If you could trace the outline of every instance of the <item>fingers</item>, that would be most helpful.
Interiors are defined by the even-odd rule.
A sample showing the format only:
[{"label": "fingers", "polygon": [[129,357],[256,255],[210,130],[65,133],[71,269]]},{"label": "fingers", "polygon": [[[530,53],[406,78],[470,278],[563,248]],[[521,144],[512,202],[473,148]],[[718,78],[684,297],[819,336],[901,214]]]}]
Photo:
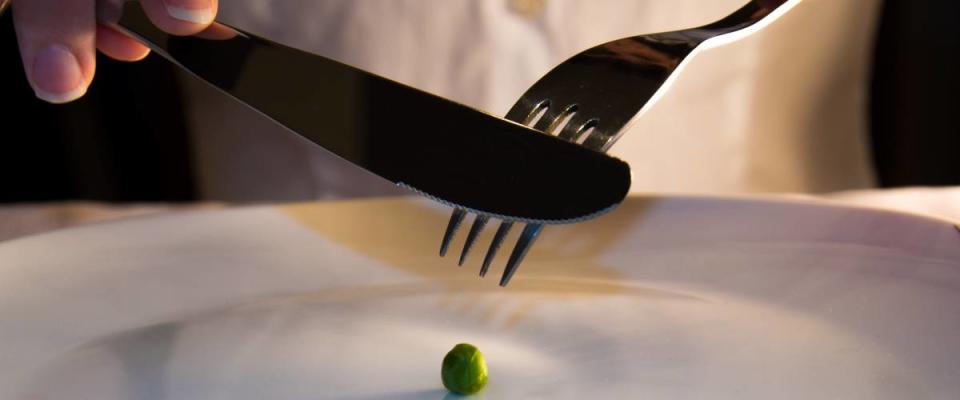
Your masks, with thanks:
[{"label": "fingers", "polygon": [[[216,14],[217,6],[217,0],[141,0],[141,4],[153,23],[166,32],[178,35],[189,35],[199,33],[208,30]],[[125,61],[137,61],[149,54],[149,49],[136,41],[117,31],[106,26],[97,26],[97,48],[112,58]]]},{"label": "fingers", "polygon": [[[141,5],[154,24],[161,29],[169,33],[179,35],[191,35],[208,29],[217,12],[217,0],[141,0]],[[149,49],[131,38],[107,26],[97,26],[97,48],[110,57],[125,61],[137,61],[149,54]]]},{"label": "fingers", "polygon": [[[212,29],[211,23],[215,17],[217,6],[216,0],[142,0],[141,4],[153,23],[163,30],[173,34],[184,35],[202,33]],[[97,25],[97,48],[104,53],[112,58],[124,61],[137,61],[149,55],[149,48],[121,33],[107,26]]]},{"label": "fingers", "polygon": [[38,98],[54,103],[62,103],[71,101],[82,96],[92,80],[95,69],[95,17],[94,2],[89,0],[15,0],[12,11],[23,64],[26,75]]},{"label": "fingers", "polygon": [[101,25],[97,25],[96,30],[96,47],[103,53],[112,58],[123,61],[137,61],[142,59],[148,55],[150,50],[145,46],[133,39],[109,27]]},{"label": "fingers", "polygon": [[177,35],[191,35],[203,31],[213,20],[216,14],[218,5],[217,0],[140,0],[146,13],[155,25],[166,32]]},{"label": "fingers", "polygon": [[[95,48],[99,49],[109,56],[122,60],[133,61],[141,59],[147,55],[149,50],[134,40],[110,28],[97,25],[95,21],[95,0],[13,0],[13,17],[25,73],[38,98],[53,103],[65,103],[81,97],[86,91],[92,81],[95,71]],[[147,14],[158,27],[172,34],[187,35],[203,31],[212,22],[217,10],[217,0],[141,0]]]}]

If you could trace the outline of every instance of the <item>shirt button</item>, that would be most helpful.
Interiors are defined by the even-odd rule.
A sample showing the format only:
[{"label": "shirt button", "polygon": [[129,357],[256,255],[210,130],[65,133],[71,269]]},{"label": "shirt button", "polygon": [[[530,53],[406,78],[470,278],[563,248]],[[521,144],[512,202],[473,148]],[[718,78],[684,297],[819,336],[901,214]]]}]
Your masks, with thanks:
[{"label": "shirt button", "polygon": [[510,9],[514,12],[522,16],[529,18],[533,18],[539,15],[544,9],[546,0],[509,0]]}]

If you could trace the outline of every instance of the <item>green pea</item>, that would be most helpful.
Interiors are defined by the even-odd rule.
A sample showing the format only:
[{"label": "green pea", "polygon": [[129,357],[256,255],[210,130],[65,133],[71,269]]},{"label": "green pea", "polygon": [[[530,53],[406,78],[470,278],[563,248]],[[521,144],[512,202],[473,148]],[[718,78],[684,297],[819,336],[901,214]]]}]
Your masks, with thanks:
[{"label": "green pea", "polygon": [[443,384],[450,391],[461,394],[472,394],[478,392],[486,385],[488,377],[487,367],[483,355],[475,346],[465,343],[460,343],[447,353],[443,360],[441,374]]}]

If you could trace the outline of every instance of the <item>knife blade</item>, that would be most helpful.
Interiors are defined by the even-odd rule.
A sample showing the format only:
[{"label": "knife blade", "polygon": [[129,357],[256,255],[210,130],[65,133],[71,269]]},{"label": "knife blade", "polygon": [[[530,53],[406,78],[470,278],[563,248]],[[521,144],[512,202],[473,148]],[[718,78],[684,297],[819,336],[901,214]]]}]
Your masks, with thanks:
[{"label": "knife blade", "polygon": [[594,217],[614,208],[626,196],[630,185],[630,166],[620,160],[497,117],[338,62],[264,39],[219,22],[198,36],[172,36],[154,27],[137,1],[110,0],[98,3],[98,20],[142,41],[152,50],[235,99],[330,152],[388,180],[440,202],[469,211],[506,220],[541,223],[570,223]]}]

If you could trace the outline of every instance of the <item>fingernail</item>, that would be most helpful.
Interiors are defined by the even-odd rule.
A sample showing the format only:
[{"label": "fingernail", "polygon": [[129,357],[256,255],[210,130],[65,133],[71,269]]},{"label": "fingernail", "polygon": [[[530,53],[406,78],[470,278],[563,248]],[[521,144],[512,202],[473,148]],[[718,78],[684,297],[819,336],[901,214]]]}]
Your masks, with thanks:
[{"label": "fingernail", "polygon": [[54,44],[42,49],[35,55],[32,68],[32,75],[31,79],[35,93],[37,97],[48,102],[58,104],[72,101],[82,96],[87,90],[78,60],[68,48],[62,45]]},{"label": "fingernail", "polygon": [[168,13],[172,17],[181,20],[201,24],[207,24],[213,21],[214,17],[213,9],[209,0],[165,0],[164,3]]}]

